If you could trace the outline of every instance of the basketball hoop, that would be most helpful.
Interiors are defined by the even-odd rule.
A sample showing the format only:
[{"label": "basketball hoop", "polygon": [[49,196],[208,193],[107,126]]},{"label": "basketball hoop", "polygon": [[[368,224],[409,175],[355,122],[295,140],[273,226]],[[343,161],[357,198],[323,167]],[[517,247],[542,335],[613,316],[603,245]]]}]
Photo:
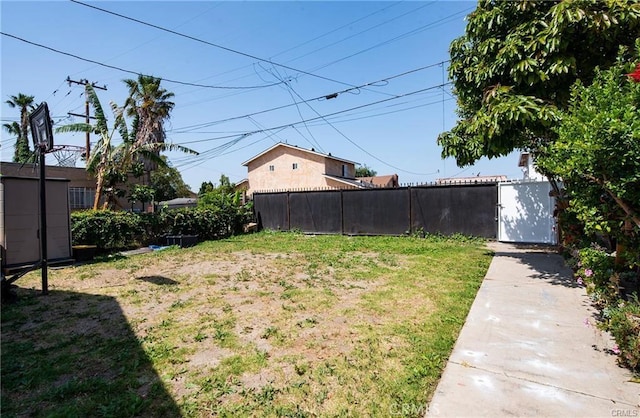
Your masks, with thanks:
[{"label": "basketball hoop", "polygon": [[72,145],[60,145],[51,150],[51,154],[56,158],[57,162],[57,166],[66,167],[75,167],[78,158],[85,152],[85,148],[83,147]]}]

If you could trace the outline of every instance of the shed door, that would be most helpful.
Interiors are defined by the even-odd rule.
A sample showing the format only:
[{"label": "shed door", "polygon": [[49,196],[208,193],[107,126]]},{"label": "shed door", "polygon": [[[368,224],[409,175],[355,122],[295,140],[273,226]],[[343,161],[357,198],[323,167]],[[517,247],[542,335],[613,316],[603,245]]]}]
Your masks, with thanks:
[{"label": "shed door", "polygon": [[38,181],[30,179],[18,179],[13,178],[2,180],[3,190],[2,196],[4,225],[3,232],[3,242],[6,252],[6,265],[26,264],[36,262],[40,259],[40,253],[38,236],[39,222],[39,194]]},{"label": "shed door", "polygon": [[526,243],[557,244],[555,220],[553,216],[554,206],[554,198],[549,196],[551,185],[546,182],[500,183],[498,187],[499,211],[498,240],[503,242]]}]

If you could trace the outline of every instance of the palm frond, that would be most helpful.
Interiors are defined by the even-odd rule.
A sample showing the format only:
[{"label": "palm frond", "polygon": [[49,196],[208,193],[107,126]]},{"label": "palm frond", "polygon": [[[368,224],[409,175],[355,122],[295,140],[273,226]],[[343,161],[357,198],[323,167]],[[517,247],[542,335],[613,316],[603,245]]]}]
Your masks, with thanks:
[{"label": "palm frond", "polygon": [[120,107],[114,102],[110,102],[113,113],[115,117],[114,126],[118,131],[123,141],[127,142],[129,139],[129,134],[124,115],[124,108]]},{"label": "palm frond", "polygon": [[11,135],[15,135],[19,137],[21,136],[21,131],[20,124],[14,121],[15,122],[9,123],[11,124],[7,123],[3,124],[3,126],[7,132]]},{"label": "palm frond", "polygon": [[148,143],[144,144],[141,144],[139,148],[150,152],[169,151],[178,151],[194,155],[199,155],[199,152],[184,146],[176,144],[170,143]]},{"label": "palm frond", "polygon": [[55,133],[65,133],[76,132],[74,133],[83,132],[90,132],[90,133],[94,132],[94,126],[86,123],[76,123],[72,124],[60,126],[55,129]]},{"label": "palm frond", "polygon": [[90,84],[86,84],[86,89],[87,97],[92,106],[94,110],[94,116],[96,119],[96,128],[98,132],[104,132],[108,131],[107,123],[107,119],[101,104],[97,95],[94,88]]}]

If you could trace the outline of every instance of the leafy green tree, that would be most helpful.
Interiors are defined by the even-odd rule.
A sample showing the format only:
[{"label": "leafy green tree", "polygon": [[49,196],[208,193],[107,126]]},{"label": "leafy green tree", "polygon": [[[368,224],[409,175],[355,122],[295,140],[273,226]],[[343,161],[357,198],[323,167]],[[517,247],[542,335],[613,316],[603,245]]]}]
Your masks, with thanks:
[{"label": "leafy green tree", "polygon": [[20,123],[17,130],[15,124],[5,124],[4,126],[10,134],[17,136],[13,161],[22,163],[35,161],[34,156],[31,152],[29,146],[29,112],[33,109],[34,97],[20,93],[16,96],[11,95],[9,100],[4,102],[12,108],[20,108]]},{"label": "leafy green tree", "polygon": [[189,187],[184,181],[179,171],[174,167],[170,165],[165,156],[161,156],[161,157],[165,163],[164,165],[159,165],[157,169],[151,172],[151,187],[155,192],[155,201],[164,201],[182,197],[187,197],[191,196],[191,191]]},{"label": "leafy green tree", "polygon": [[[200,190],[205,192],[200,194],[198,204],[202,206],[213,205],[221,206],[232,205],[239,205],[241,193],[235,191],[235,184],[231,182],[228,176],[221,174],[219,181],[219,185],[214,185],[210,183],[203,183]],[[208,188],[209,184],[211,184],[212,188]]]},{"label": "leafy green tree", "polygon": [[156,192],[153,187],[142,185],[136,184],[131,186],[131,188],[128,199],[130,203],[141,202],[144,208],[145,203],[151,202],[154,200]]},{"label": "leafy green tree", "polygon": [[[587,233],[604,233],[623,241],[640,232],[640,83],[629,77],[624,77],[635,65],[622,59],[618,64],[604,71],[596,70],[593,82],[589,87],[578,81],[572,90],[567,111],[562,113],[562,123],[554,130],[557,134],[556,142],[546,145],[538,161],[539,166],[554,176],[563,180],[570,203],[568,211],[576,216],[584,225]],[[637,44],[640,52],[640,37]],[[640,63],[640,54],[635,60]]]},{"label": "leafy green tree", "polygon": [[364,166],[360,166],[356,168],[355,173],[355,177],[375,177],[377,174],[377,172],[365,164]]},{"label": "leafy green tree", "polygon": [[[170,113],[175,104],[169,100],[175,95],[161,87],[161,78],[140,74],[137,79],[127,79],[123,80],[129,89],[129,96],[125,103],[126,115],[133,118],[132,128],[135,141],[138,145],[156,146],[165,142],[166,136],[163,123],[170,118]],[[148,158],[144,160],[146,179],[148,185],[150,181],[150,172],[156,169],[158,165],[157,161]],[[159,149],[154,149],[155,155],[159,155]]]},{"label": "leafy green tree", "polygon": [[497,157],[506,155],[517,148],[536,152],[545,144],[557,138],[553,128],[560,120],[560,110],[566,109],[570,98],[570,88],[576,80],[582,80],[584,86],[590,84],[597,66],[606,69],[614,63],[620,46],[632,47],[640,29],[640,3],[624,0],[588,1],[503,1],[481,0],[476,10],[469,15],[465,34],[452,42],[450,49],[451,61],[449,72],[458,101],[459,120],[453,129],[440,135],[437,142],[442,146],[442,157],[455,157],[459,166],[470,165],[482,157]]},{"label": "leafy green tree", "polygon": [[206,182],[202,182],[198,194],[198,196],[201,196],[208,192],[210,192],[214,190],[215,188],[214,184],[210,181]]}]

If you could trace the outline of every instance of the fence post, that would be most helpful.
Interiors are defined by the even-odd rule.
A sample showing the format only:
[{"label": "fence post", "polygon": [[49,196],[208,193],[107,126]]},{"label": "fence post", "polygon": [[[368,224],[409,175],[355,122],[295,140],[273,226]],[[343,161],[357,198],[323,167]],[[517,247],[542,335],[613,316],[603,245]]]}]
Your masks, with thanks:
[{"label": "fence post", "polygon": [[340,189],[340,206],[341,226],[341,234],[344,235],[345,235],[344,223],[344,204],[343,193],[343,189]]},{"label": "fence post", "polygon": [[288,191],[286,192],[287,200],[286,198],[287,206],[287,231],[291,231],[290,218],[290,209],[291,211],[290,204],[290,192]]},{"label": "fence post", "polygon": [[412,225],[413,227],[413,220],[412,203],[413,198],[412,200],[411,186],[407,188],[408,193],[409,205],[408,204],[409,210],[409,217],[408,215],[409,222],[409,226],[407,230],[409,231],[409,235],[413,235]]}]

